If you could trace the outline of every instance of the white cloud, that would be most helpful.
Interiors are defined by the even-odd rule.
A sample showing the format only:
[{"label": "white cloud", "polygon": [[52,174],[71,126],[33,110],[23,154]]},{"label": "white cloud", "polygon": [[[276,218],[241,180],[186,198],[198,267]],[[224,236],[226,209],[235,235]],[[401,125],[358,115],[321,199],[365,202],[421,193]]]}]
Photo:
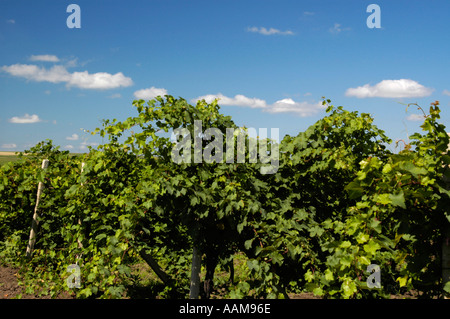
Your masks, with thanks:
[{"label": "white cloud", "polygon": [[296,102],[289,98],[277,101],[266,110],[271,113],[296,113],[302,117],[306,117],[315,115],[321,110],[325,109],[327,107],[323,105],[322,106],[322,102],[313,103],[305,102]]},{"label": "white cloud", "polygon": [[278,29],[273,28],[267,29],[264,27],[259,27],[261,28],[255,27],[248,27],[247,30],[249,32],[259,33],[263,35],[272,35],[276,34],[283,35],[294,35],[294,32],[293,32],[289,30],[285,31],[281,31]]},{"label": "white cloud", "polygon": [[79,139],[79,138],[78,134],[72,134],[71,136],[67,137],[66,136],[66,140],[70,140],[75,141]]},{"label": "white cloud", "polygon": [[117,73],[112,75],[112,74],[101,72],[90,74],[86,71],[82,72],[76,72],[72,73],[70,79],[67,84],[69,86],[74,86],[79,88],[90,89],[112,89],[124,86],[125,87],[133,85],[131,78],[124,76],[122,72]]},{"label": "white cloud", "polygon": [[376,97],[391,98],[401,98],[422,97],[429,96],[433,91],[433,89],[425,87],[417,82],[409,79],[401,79],[397,80],[384,80],[380,82],[373,86],[371,86],[368,84],[355,88],[349,88],[346,92],[346,96],[354,96],[360,98]]},{"label": "white cloud", "polygon": [[334,33],[339,33],[343,31],[348,31],[351,29],[347,27],[348,28],[342,28],[341,24],[337,23],[335,23],[333,27],[329,29],[329,32]]},{"label": "white cloud", "polygon": [[57,56],[53,55],[33,55],[30,57],[30,61],[35,61],[52,62],[59,62],[59,58]]},{"label": "white cloud", "polygon": [[66,63],[65,61],[65,66],[68,68],[72,67],[76,67],[78,64],[78,58],[74,58],[70,60],[69,59]]},{"label": "white cloud", "polygon": [[19,64],[15,64],[13,65],[0,67],[2,70],[14,76],[26,78],[24,79],[40,82],[47,82],[56,83],[65,82],[68,88],[73,86],[84,89],[114,89],[114,88],[131,86],[134,82],[128,77],[124,76],[122,72],[111,74],[102,72],[90,74],[86,71],[69,73],[64,66],[56,65],[49,69],[39,67],[35,65]]},{"label": "white cloud", "polygon": [[13,19],[9,19],[5,21],[9,24],[15,24],[15,20]]},{"label": "white cloud", "polygon": [[332,33],[337,33],[341,32],[341,28],[340,27],[341,25],[337,23],[336,24],[335,22],[334,27],[333,27],[328,30]]},{"label": "white cloud", "polygon": [[68,149],[72,149],[75,147],[73,145],[67,144],[69,145],[65,145],[64,148]]},{"label": "white cloud", "polygon": [[113,94],[109,96],[108,97],[112,99],[121,98],[122,97],[120,93],[115,93],[117,94]]},{"label": "white cloud", "polygon": [[26,114],[22,117],[13,117],[8,121],[11,123],[21,124],[25,124],[36,123],[41,121],[41,119],[39,119],[38,115],[34,114],[32,115]]},{"label": "white cloud", "polygon": [[303,14],[305,16],[311,16],[315,14],[314,12],[306,11],[304,11]]},{"label": "white cloud", "polygon": [[409,115],[408,115],[406,119],[409,121],[423,121],[425,118],[423,114],[422,115],[420,114],[411,114]]},{"label": "white cloud", "polygon": [[157,96],[162,96],[167,95],[167,90],[163,88],[156,88],[152,86],[152,87],[146,89],[142,89],[134,92],[134,95],[136,99],[143,99],[147,100],[155,98]]},{"label": "white cloud", "polygon": [[446,95],[450,96],[450,91],[449,90],[445,90],[442,92],[445,96]]},{"label": "white cloud", "polygon": [[254,98],[249,98],[243,95],[236,95],[232,98],[225,96],[221,93],[214,95],[212,94],[201,96],[192,101],[202,100],[204,99],[207,103],[211,103],[215,98],[219,99],[219,105],[228,105],[243,106],[253,108],[266,108],[267,106],[266,101],[260,99]]},{"label": "white cloud", "polygon": [[219,105],[230,105],[254,108],[261,108],[264,112],[275,113],[295,113],[302,117],[312,116],[326,107],[320,102],[316,103],[302,102],[297,102],[289,98],[280,100],[272,104],[269,104],[264,100],[256,98],[250,98],[243,95],[236,95],[233,97],[227,97],[220,93],[215,95],[212,94],[201,96],[191,101],[194,102],[204,99],[207,103],[211,103],[215,98],[219,99]]},{"label": "white cloud", "polygon": [[55,66],[48,70],[44,68],[41,68],[35,65],[19,64],[16,64],[8,66],[4,66],[0,69],[14,76],[26,78],[27,80],[31,80],[39,82],[49,82],[53,83],[68,82],[70,79],[70,75],[64,67],[59,65]]},{"label": "white cloud", "polygon": [[12,149],[17,147],[17,145],[13,143],[9,143],[7,144],[2,144],[1,147],[2,148],[8,149]]}]

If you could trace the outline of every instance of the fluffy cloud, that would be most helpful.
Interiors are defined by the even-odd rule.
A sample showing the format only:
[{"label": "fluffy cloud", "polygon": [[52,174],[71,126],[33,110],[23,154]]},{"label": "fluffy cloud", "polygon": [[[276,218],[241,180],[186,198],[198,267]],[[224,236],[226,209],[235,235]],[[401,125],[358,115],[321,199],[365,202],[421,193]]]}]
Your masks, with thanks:
[{"label": "fluffy cloud", "polygon": [[446,95],[450,96],[450,91],[448,90],[443,90],[443,92],[441,92],[445,95]]},{"label": "fluffy cloud", "polygon": [[59,58],[57,56],[53,55],[33,55],[30,57],[30,61],[35,61],[52,62],[59,62]]},{"label": "fluffy cloud", "polygon": [[35,65],[19,64],[16,64],[8,66],[4,66],[0,69],[14,76],[18,77],[22,77],[29,80],[40,82],[49,82],[53,83],[68,82],[70,79],[70,75],[68,71],[62,66],[58,65],[53,67],[49,69],[41,68]]},{"label": "fluffy cloud", "polygon": [[215,98],[219,99],[219,105],[228,105],[255,108],[259,108],[268,113],[292,113],[297,114],[302,117],[306,117],[314,115],[325,108],[321,102],[316,103],[302,102],[297,102],[291,99],[285,99],[279,100],[272,104],[269,104],[264,100],[256,98],[250,98],[243,95],[236,95],[233,97],[227,97],[220,93],[215,95],[212,94],[201,96],[191,101],[194,102],[204,99],[207,103],[211,103]]},{"label": "fluffy cloud", "polygon": [[373,86],[368,84],[355,88],[349,88],[346,92],[346,96],[354,96],[360,98],[376,97],[391,98],[401,98],[422,97],[429,96],[433,91],[433,89],[425,87],[417,82],[409,79],[400,79],[398,80],[384,80],[380,82]]},{"label": "fluffy cloud", "polygon": [[17,145],[13,143],[8,143],[10,144],[3,144],[2,143],[1,148],[9,149],[16,148],[17,146]]},{"label": "fluffy cloud", "polygon": [[84,89],[114,89],[114,88],[131,86],[134,82],[128,77],[124,76],[122,72],[111,74],[102,72],[91,74],[86,71],[69,73],[64,66],[56,65],[48,69],[39,67],[35,65],[21,64],[15,64],[13,65],[1,67],[1,70],[17,77],[22,77],[28,80],[40,82],[45,82],[58,83],[65,82],[68,87],[76,87]]},{"label": "fluffy cloud", "polygon": [[296,102],[289,98],[277,101],[266,110],[271,113],[296,113],[302,117],[306,117],[315,115],[321,110],[325,109],[327,107],[323,105],[322,106],[322,102],[313,103],[305,102]]},{"label": "fluffy cloud", "polygon": [[282,35],[294,35],[294,32],[293,32],[289,30],[285,31],[281,31],[277,29],[273,28],[267,29],[264,27],[259,27],[261,28],[255,27],[248,27],[247,30],[249,32],[259,33],[263,35],[273,35],[277,34]]},{"label": "fluffy cloud", "polygon": [[220,93],[216,95],[211,94],[202,96],[193,100],[195,101],[204,99],[208,103],[210,103],[217,98],[220,100],[220,105],[231,105],[248,107],[253,108],[266,108],[267,106],[266,101],[260,99],[254,98],[249,98],[243,95],[237,95],[231,98],[224,95]]},{"label": "fluffy cloud", "polygon": [[149,100],[154,98],[157,96],[162,96],[167,95],[167,90],[163,88],[159,88],[151,87],[150,88],[144,89],[139,90],[134,92],[134,95],[136,99],[140,99]]},{"label": "fluffy cloud", "polygon": [[22,117],[13,117],[10,119],[9,120],[10,123],[21,124],[25,124],[36,123],[41,121],[41,119],[39,119],[38,115],[34,114],[32,115],[26,114]]},{"label": "fluffy cloud", "polygon": [[67,137],[66,136],[66,140],[70,140],[74,141],[79,139],[79,138],[78,134],[72,134],[71,136]]},{"label": "fluffy cloud", "polygon": [[103,72],[96,73],[90,74],[86,71],[82,72],[76,72],[72,73],[70,79],[67,84],[69,86],[74,86],[79,88],[90,89],[112,89],[120,87],[127,87],[133,84],[131,78],[124,76],[122,72],[111,74]]}]

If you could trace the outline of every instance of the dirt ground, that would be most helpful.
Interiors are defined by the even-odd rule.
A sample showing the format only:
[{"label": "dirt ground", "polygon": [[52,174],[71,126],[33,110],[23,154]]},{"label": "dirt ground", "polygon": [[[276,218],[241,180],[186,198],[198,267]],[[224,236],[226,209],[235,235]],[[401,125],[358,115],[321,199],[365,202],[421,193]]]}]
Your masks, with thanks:
[{"label": "dirt ground", "polygon": [[[21,299],[50,299],[50,296],[43,296],[28,294],[24,293],[24,289],[18,285],[17,274],[18,270],[10,267],[0,266],[0,299],[13,299],[18,297],[21,295]],[[71,296],[68,294],[63,294],[59,296],[58,295],[57,299],[71,299]]]},{"label": "dirt ground", "polygon": [[0,299],[7,299],[13,297],[21,293],[20,287],[17,284],[16,274],[14,270],[10,268],[2,267],[0,267]]},{"label": "dirt ground", "polygon": [[17,280],[17,270],[12,268],[0,266],[0,299],[9,299],[17,297],[18,295],[22,294],[22,298],[32,299],[39,298],[36,296],[23,294],[23,289],[18,285]]}]

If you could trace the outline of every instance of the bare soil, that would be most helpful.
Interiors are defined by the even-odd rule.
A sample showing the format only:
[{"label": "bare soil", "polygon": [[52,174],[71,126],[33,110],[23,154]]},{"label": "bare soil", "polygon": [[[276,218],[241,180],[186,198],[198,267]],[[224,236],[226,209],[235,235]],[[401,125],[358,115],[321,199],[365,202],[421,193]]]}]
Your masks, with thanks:
[{"label": "bare soil", "polygon": [[[17,278],[18,274],[18,269],[13,268],[0,265],[0,299],[13,299],[17,298],[28,299],[50,299],[51,297],[47,295],[45,296],[40,296],[37,294],[26,294],[24,288],[19,286]],[[63,293],[56,298],[58,299],[74,299],[67,293]]]}]

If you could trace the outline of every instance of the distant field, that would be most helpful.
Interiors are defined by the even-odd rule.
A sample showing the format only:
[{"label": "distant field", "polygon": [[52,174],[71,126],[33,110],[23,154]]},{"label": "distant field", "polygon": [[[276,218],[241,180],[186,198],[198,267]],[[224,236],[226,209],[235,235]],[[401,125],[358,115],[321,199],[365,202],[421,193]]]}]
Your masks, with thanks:
[{"label": "distant field", "polygon": [[[16,152],[6,152],[0,151],[0,166],[6,163],[11,162],[17,161],[20,158],[14,153]],[[80,156],[84,153],[70,153],[71,155],[76,156]]]},{"label": "distant field", "polygon": [[18,160],[18,156],[15,155],[15,152],[0,152],[0,166],[4,164],[9,162]]}]

